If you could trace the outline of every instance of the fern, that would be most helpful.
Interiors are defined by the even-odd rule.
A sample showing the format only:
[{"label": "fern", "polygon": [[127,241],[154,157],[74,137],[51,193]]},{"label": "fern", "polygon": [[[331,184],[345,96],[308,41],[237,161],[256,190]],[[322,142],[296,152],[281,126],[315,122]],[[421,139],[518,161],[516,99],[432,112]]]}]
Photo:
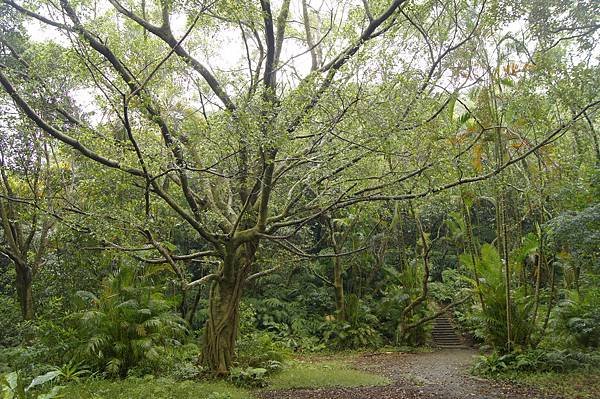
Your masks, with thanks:
[{"label": "fern", "polygon": [[152,286],[147,284],[146,276],[138,276],[131,268],[123,268],[103,282],[101,292],[97,295],[86,292],[79,292],[78,296],[85,302],[85,307],[75,315],[82,339],[82,343],[76,353],[76,358],[91,365],[99,371],[105,371],[112,375],[126,376],[129,369],[143,362],[156,362],[165,348],[178,343],[176,339],[185,332],[184,322],[171,311],[171,304]]}]

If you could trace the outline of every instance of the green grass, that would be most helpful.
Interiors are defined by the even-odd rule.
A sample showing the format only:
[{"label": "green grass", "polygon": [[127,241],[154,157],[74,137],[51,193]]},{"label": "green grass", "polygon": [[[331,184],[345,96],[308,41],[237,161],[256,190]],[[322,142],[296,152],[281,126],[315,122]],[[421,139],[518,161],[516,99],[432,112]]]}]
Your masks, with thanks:
[{"label": "green grass", "polygon": [[[91,379],[81,383],[68,386],[63,392],[65,398],[74,399],[144,399],[148,398],[157,399],[250,399],[254,398],[250,390],[242,389],[225,382],[201,381],[178,381],[167,378],[129,378],[124,380],[95,380]],[[358,370],[352,369],[348,362],[354,357],[349,354],[337,356],[335,360],[328,357],[317,357],[305,358],[291,362],[285,369],[269,378],[268,390],[303,388],[341,387],[375,386],[386,385],[391,382],[385,377]]]},{"label": "green grass", "polygon": [[600,398],[600,371],[576,371],[564,373],[547,372],[531,373],[507,373],[499,375],[497,378],[503,380],[520,383],[537,389],[546,394],[558,395],[570,399],[591,399]]},{"label": "green grass", "polygon": [[353,369],[345,362],[319,359],[314,361],[308,360],[292,362],[289,367],[269,378],[269,390],[282,389],[305,388],[340,387],[377,386],[386,385],[390,383],[389,379],[378,375]]},{"label": "green grass", "polygon": [[209,382],[179,381],[163,378],[151,379],[132,378],[118,381],[92,380],[69,386],[63,391],[65,398],[74,399],[198,399],[250,399],[254,397],[247,391],[223,382]]}]

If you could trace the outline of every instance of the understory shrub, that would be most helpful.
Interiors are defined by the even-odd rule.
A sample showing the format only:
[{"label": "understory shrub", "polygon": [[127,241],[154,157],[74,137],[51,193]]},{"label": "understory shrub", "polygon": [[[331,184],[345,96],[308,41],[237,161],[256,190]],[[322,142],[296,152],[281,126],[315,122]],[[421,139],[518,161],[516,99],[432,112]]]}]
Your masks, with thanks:
[{"label": "understory shrub", "polygon": [[285,298],[270,297],[258,299],[251,298],[242,303],[240,318],[243,322],[245,315],[247,320],[241,328],[242,333],[251,329],[268,331],[274,340],[294,351],[308,351],[313,352],[323,349],[319,336],[322,320],[322,316],[310,313],[305,303],[306,297],[292,290]]},{"label": "understory shrub", "polygon": [[5,347],[15,346],[23,342],[25,334],[27,330],[27,326],[31,322],[21,322],[22,318],[19,310],[19,306],[16,301],[11,297],[3,295],[0,295],[0,348]]},{"label": "understory shrub", "polygon": [[496,352],[487,356],[481,356],[478,362],[475,363],[472,369],[473,373],[483,375],[491,375],[499,373],[511,371],[526,372],[564,372],[579,369],[587,369],[600,368],[600,353],[596,352],[591,352],[587,353],[573,350],[550,350],[536,349],[523,352],[515,352],[502,355]]},{"label": "understory shrub", "polygon": [[265,378],[269,370],[265,368],[256,368],[252,367],[242,368],[236,367],[238,368],[232,368],[230,372],[229,379],[235,384],[239,386],[256,387],[264,387],[268,384]]},{"label": "understory shrub", "polygon": [[596,348],[600,347],[600,289],[594,288],[584,292],[570,291],[565,292],[565,299],[559,303],[555,312],[553,320],[556,331],[561,334],[567,339],[571,338],[572,343],[585,348]]},{"label": "understory shrub", "polygon": [[21,372],[23,377],[27,376],[30,377],[41,374],[49,370],[50,366],[47,365],[46,361],[50,349],[40,343],[36,343],[31,345],[24,345],[0,349],[0,373],[4,372],[8,372],[13,370],[17,370]]},{"label": "understory shrub", "polygon": [[428,301],[424,301],[419,305],[412,309],[408,314],[404,314],[404,309],[422,293],[422,276],[423,266],[422,262],[414,262],[411,266],[401,272],[393,268],[388,267],[384,268],[387,284],[386,288],[381,291],[382,296],[375,301],[374,310],[379,321],[375,324],[388,342],[392,342],[397,345],[407,345],[411,346],[422,345],[427,341],[432,323],[424,323],[409,329],[403,329],[402,327],[417,322],[432,313],[428,308]]},{"label": "understory shrub", "polygon": [[[497,351],[507,351],[507,324],[505,280],[503,274],[504,264],[495,247],[489,244],[484,244],[481,248],[481,256],[476,265],[480,277],[479,286],[474,285],[474,289],[479,289],[485,301],[485,307],[473,322],[484,328],[476,333],[485,337],[485,342],[489,344]],[[510,309],[511,315],[511,342],[516,348],[525,346],[530,329],[529,316],[532,303],[521,289],[511,290],[512,298]],[[460,260],[469,268],[473,267],[470,256],[462,255]]]},{"label": "understory shrub", "polygon": [[52,371],[36,377],[31,380],[29,384],[25,383],[25,378],[20,372],[16,371],[4,375],[0,375],[0,392],[2,399],[52,399],[61,397],[60,392],[63,387],[56,385],[51,388],[47,393],[40,393],[39,390],[40,386],[49,384],[59,376],[59,371]]},{"label": "understory shrub", "polygon": [[123,267],[103,281],[101,292],[98,296],[90,292],[82,291],[77,293],[84,301],[86,306],[74,315],[81,337],[81,343],[75,352],[75,358],[88,364],[98,371],[104,371],[111,375],[125,377],[130,369],[143,364],[151,368],[156,365],[161,357],[168,355],[166,349],[170,347],[180,345],[178,338],[182,337],[186,330],[183,320],[172,311],[173,305],[151,283],[151,274],[138,275],[133,268]]},{"label": "understory shrub", "polygon": [[281,364],[291,356],[291,351],[282,344],[274,340],[271,333],[264,331],[257,331],[245,335],[238,341],[237,350],[237,360],[239,364],[245,367],[273,369],[273,364]]},{"label": "understory shrub", "polygon": [[382,339],[380,334],[375,328],[380,322],[372,312],[370,308],[355,295],[352,294],[348,296],[346,304],[347,320],[337,320],[325,321],[322,326],[322,335],[324,340],[329,346],[339,349],[355,349],[371,347],[379,347],[382,343]]},{"label": "understory shrub", "polygon": [[203,372],[203,368],[199,365],[198,358],[200,350],[198,346],[194,343],[188,343],[183,345],[170,348],[166,351],[166,356],[162,357],[158,367],[163,375],[167,375],[176,380],[193,380],[199,378]]}]

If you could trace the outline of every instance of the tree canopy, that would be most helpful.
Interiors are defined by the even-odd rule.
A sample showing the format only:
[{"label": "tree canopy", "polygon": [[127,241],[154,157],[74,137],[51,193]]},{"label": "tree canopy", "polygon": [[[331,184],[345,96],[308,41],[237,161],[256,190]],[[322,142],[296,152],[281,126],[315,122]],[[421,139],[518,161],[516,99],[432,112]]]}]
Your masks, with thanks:
[{"label": "tree canopy", "polygon": [[[573,256],[573,285],[586,273],[597,274],[597,189],[600,149],[598,134],[598,3],[593,1],[403,0],[290,0],[92,1],[2,0],[0,11],[0,91],[1,250],[14,266],[15,287],[24,319],[34,319],[36,276],[52,276],[70,291],[109,290],[111,282],[98,286],[99,277],[123,267],[115,282],[131,268],[144,270],[144,285],[159,269],[167,275],[164,295],[178,298],[180,317],[193,326],[199,304],[205,299],[201,362],[216,374],[227,375],[235,364],[241,305],[248,291],[255,297],[264,278],[293,277],[298,261],[304,271],[334,291],[336,320],[359,322],[360,302],[402,285],[397,314],[390,298],[385,312],[399,342],[442,313],[422,314],[431,298],[430,283],[454,267],[473,280],[475,296],[450,298],[450,308],[473,300],[484,316],[504,324],[504,333],[490,342],[508,351],[541,338],[556,298],[541,291],[554,292],[556,271],[551,258]],[[175,331],[179,322],[162,315],[162,296],[147,307],[158,322],[147,331]],[[528,286],[534,298],[527,310],[513,298]],[[128,358],[110,366],[124,376],[134,360]],[[527,330],[527,315],[540,322],[540,331]],[[126,303],[143,300],[129,294],[110,301]],[[108,336],[114,332],[99,321]],[[137,287],[133,276],[126,284]]]}]

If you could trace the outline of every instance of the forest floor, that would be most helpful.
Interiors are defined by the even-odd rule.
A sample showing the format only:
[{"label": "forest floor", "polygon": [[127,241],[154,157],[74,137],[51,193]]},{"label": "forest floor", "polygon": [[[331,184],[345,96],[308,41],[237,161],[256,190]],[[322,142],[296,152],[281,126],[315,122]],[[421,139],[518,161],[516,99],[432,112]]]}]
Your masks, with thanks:
[{"label": "forest floor", "polygon": [[352,367],[389,378],[391,384],[384,386],[345,388],[291,389],[284,390],[264,391],[257,396],[264,399],[373,399],[435,398],[439,399],[488,398],[492,399],[503,398],[521,399],[526,398],[560,398],[560,396],[545,394],[526,386],[487,380],[469,375],[469,367],[474,362],[477,351],[469,349],[446,349],[425,353],[385,353],[360,355],[353,360]]}]

